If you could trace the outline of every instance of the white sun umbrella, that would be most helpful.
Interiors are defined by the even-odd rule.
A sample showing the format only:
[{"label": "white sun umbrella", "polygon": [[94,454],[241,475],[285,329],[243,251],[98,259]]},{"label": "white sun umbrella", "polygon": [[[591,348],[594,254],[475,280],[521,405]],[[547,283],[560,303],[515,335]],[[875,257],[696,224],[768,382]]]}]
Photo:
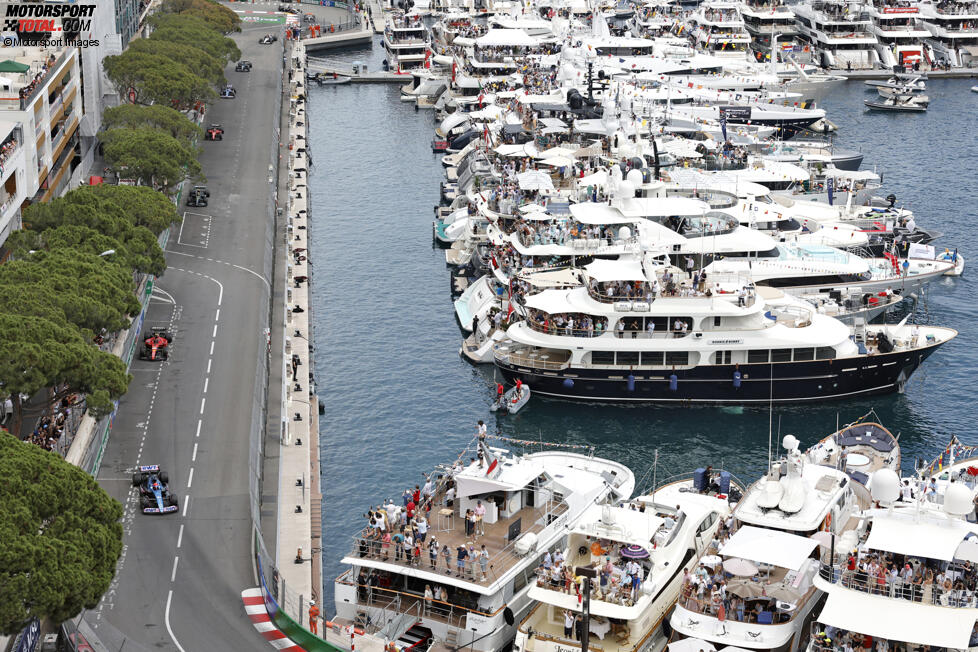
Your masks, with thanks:
[{"label": "white sun umbrella", "polygon": [[536,170],[531,170],[517,175],[517,179],[520,189],[527,190],[551,190],[554,188],[552,180],[548,174],[544,172]]},{"label": "white sun umbrella", "polygon": [[713,644],[698,638],[685,638],[668,644],[668,648],[669,652],[715,652],[716,648]]},{"label": "white sun umbrella", "polygon": [[723,563],[723,567],[725,571],[731,573],[732,575],[748,577],[756,575],[759,572],[757,566],[746,560],[738,558],[727,559]]},{"label": "white sun umbrella", "polygon": [[540,161],[541,164],[556,167],[566,167],[574,164],[575,160],[566,156],[552,156]]}]

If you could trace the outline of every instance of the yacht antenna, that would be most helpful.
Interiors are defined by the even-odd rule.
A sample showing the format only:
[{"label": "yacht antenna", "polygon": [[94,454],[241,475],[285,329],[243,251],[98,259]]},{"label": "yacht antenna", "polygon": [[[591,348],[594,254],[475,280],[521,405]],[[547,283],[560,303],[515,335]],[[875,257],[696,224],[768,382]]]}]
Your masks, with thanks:
[{"label": "yacht antenna", "polygon": [[769,428],[768,451],[768,466],[767,470],[770,474],[772,462],[772,446],[773,424],[773,366],[770,373],[769,394]]},{"label": "yacht antenna", "polygon": [[654,451],[653,469],[652,488],[652,494],[654,500],[654,495],[656,488],[657,463],[659,454],[659,450],[657,447]]}]

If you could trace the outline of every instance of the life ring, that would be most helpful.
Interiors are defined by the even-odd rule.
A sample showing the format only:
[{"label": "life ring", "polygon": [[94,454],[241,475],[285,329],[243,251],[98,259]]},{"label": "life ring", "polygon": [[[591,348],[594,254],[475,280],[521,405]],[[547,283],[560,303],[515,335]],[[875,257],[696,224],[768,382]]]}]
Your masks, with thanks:
[{"label": "life ring", "polygon": [[810,50],[810,46],[804,46],[803,51],[805,52],[809,52]]},{"label": "life ring", "polygon": [[827,513],[823,523],[823,530],[831,533],[832,517],[832,512]]}]

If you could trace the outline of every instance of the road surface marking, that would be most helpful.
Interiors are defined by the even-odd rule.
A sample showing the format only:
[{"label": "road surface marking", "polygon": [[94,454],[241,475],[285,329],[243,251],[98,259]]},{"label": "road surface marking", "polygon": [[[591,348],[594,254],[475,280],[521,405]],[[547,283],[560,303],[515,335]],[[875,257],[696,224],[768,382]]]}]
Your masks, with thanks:
[{"label": "road surface marking", "polygon": [[220,309],[217,309],[215,317],[215,322],[219,321],[220,311]]},{"label": "road surface marking", "polygon": [[195,436],[199,438],[201,430],[202,424],[202,420],[200,419],[199,418],[198,422]]},{"label": "road surface marking", "polygon": [[212,359],[208,358],[207,372],[205,373],[209,374],[211,370]]},{"label": "road surface marking", "polygon": [[215,343],[212,339],[210,350],[210,355],[213,355]]},{"label": "road surface marking", "polygon": [[195,258],[199,260],[203,260],[233,267],[250,274],[260,279],[266,286],[270,285],[268,280],[261,274],[255,271],[237,264],[231,263],[227,261],[217,259],[207,258],[173,250],[168,250],[166,254],[175,254]]},{"label": "road surface marking", "polygon": [[199,443],[195,442],[192,454],[192,462],[196,461],[197,452],[198,448],[198,444]]},{"label": "road surface marking", "polygon": [[184,648],[180,644],[173,633],[169,617],[173,591],[171,589],[168,594],[165,611],[165,623],[169,635],[179,652],[185,652]]},{"label": "road surface marking", "polygon": [[178,556],[175,556],[171,573],[171,582],[174,582],[178,564],[179,558]]},{"label": "road surface marking", "polygon": [[203,393],[206,394],[208,389],[209,379],[210,378],[205,377],[205,382],[203,390]]},{"label": "road surface marking", "polygon": [[213,328],[212,337],[216,337],[218,328],[218,325],[215,323]]},{"label": "road surface marking", "polygon": [[191,467],[188,478],[187,487],[188,489],[192,487],[192,484],[194,472],[194,467]]},{"label": "road surface marking", "polygon": [[182,543],[182,538],[184,530],[184,525],[185,524],[181,523],[178,535],[177,545],[175,546],[179,549],[181,547]]},{"label": "road surface marking", "polygon": [[187,514],[188,507],[190,500],[190,496],[188,493],[185,500],[183,510],[181,515],[185,517]]},{"label": "road surface marking", "polygon": [[200,411],[201,416],[204,412],[206,400],[206,397],[202,397]]}]

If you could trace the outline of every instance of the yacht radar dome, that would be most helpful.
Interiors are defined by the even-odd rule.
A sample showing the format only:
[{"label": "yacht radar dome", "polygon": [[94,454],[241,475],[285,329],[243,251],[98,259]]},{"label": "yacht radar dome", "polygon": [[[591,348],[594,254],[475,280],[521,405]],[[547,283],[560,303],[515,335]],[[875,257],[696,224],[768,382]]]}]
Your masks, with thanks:
[{"label": "yacht radar dome", "polygon": [[951,516],[962,517],[966,516],[974,510],[973,498],[972,493],[964,484],[958,483],[950,483],[945,490],[943,507],[945,512]]},{"label": "yacht radar dome", "polygon": [[897,501],[900,496],[900,480],[897,474],[891,469],[887,468],[883,468],[876,471],[872,476],[870,483],[870,489],[873,500],[883,504],[891,504]]}]

